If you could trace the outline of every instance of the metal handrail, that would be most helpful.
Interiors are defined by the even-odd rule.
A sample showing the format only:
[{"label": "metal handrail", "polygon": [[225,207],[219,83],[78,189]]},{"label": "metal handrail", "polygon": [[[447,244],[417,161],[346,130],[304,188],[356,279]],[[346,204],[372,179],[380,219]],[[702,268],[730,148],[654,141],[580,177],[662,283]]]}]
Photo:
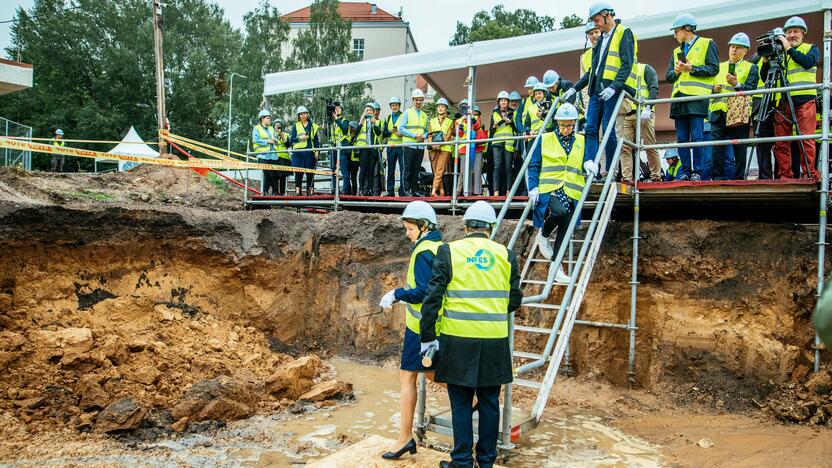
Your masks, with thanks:
[{"label": "metal handrail", "polygon": [[795,91],[824,88],[824,84],[801,85],[764,89],[759,89],[744,91],[739,91],[704,95],[690,96],[683,96],[666,98],[644,99],[641,95],[636,101],[640,102],[645,105],[649,105],[665,103],[688,102],[702,100],[709,100],[715,98],[723,98],[739,96],[744,96],[759,95],[777,93],[788,91]]}]

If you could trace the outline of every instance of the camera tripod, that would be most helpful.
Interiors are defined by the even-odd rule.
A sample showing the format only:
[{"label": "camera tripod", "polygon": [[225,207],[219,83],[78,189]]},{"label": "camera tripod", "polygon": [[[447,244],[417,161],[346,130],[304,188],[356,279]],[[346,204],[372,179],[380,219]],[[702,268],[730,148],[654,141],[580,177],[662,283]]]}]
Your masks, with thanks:
[{"label": "camera tripod", "polygon": [[[766,76],[763,89],[770,89],[780,87],[789,87],[789,82],[780,57],[776,55],[769,60],[769,69]],[[763,124],[776,112],[780,112],[773,101],[774,93],[767,93],[762,95],[762,98],[758,112],[754,134],[757,138],[761,137],[762,129]],[[787,101],[792,125],[797,135],[801,135],[797,120],[793,99],[789,92],[781,93]],[[804,140],[798,140],[802,161],[810,174],[811,168],[804,147]]]}]

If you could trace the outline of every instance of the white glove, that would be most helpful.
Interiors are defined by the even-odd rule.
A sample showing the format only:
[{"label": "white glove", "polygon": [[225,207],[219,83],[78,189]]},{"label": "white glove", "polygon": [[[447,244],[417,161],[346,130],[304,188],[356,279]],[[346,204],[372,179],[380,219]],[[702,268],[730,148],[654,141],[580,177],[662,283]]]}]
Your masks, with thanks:
[{"label": "white glove", "polygon": [[571,88],[566,91],[562,97],[562,101],[564,102],[568,101],[576,94],[576,90],[573,88]]},{"label": "white glove", "polygon": [[395,296],[395,290],[391,290],[384,295],[380,300],[379,305],[383,308],[387,309],[392,307],[393,303],[396,301]]},{"label": "white glove", "polygon": [[434,341],[420,343],[420,355],[424,355],[430,348],[435,348],[438,352],[439,346],[439,341],[437,340],[432,340]]},{"label": "white glove", "polygon": [[583,165],[585,172],[589,175],[591,179],[594,179],[598,173],[599,169],[597,163],[591,160],[585,161]]},{"label": "white glove", "polygon": [[610,99],[615,93],[615,91],[612,87],[608,87],[603,90],[602,91],[599,96],[601,100],[606,101]]},{"label": "white glove", "polygon": [[528,193],[528,198],[532,205],[536,205],[539,199],[539,192],[538,188],[532,188]]},{"label": "white glove", "polygon": [[642,112],[641,116],[641,120],[646,122],[647,121],[651,120],[653,116],[653,112],[651,107],[650,106],[646,106]]}]

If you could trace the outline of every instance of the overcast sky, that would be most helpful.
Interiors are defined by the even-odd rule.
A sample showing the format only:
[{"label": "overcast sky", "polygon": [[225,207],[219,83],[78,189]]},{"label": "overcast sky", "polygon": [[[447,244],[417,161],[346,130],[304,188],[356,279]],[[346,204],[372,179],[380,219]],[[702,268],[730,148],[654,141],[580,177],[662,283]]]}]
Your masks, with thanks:
[{"label": "overcast sky", "polygon": [[[589,5],[598,0],[576,0],[569,2],[559,2],[548,0],[506,0],[502,1],[482,0],[453,0],[449,3],[420,0],[376,0],[378,7],[395,15],[402,7],[404,20],[409,22],[418,48],[422,51],[440,49],[448,46],[448,42],[453,35],[457,20],[468,24],[476,12],[483,9],[489,9],[498,4],[510,5],[510,9],[525,8],[532,9],[541,14],[553,16],[558,22],[565,16],[574,13],[582,17],[586,16]],[[610,3],[617,8],[617,16],[624,19],[641,15],[665,12],[678,9],[679,5],[667,0],[611,0]],[[242,27],[242,18],[244,14],[254,8],[259,0],[216,0],[224,9],[233,26],[238,28]],[[17,8],[31,8],[35,0],[0,0],[0,21],[12,19]],[[277,5],[283,14],[308,5],[311,0],[273,0],[273,4]],[[0,49],[4,50],[10,43],[10,31],[9,24],[0,24]],[[688,8],[717,3],[724,0],[691,0],[683,4]]]}]

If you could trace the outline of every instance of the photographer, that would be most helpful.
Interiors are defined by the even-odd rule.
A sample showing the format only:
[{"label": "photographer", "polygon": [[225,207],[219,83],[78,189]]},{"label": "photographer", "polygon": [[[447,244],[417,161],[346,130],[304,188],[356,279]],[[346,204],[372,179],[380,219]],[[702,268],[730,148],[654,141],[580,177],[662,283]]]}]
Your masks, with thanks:
[{"label": "photographer", "polygon": [[[716,45],[711,39],[698,36],[695,32],[698,27],[698,22],[691,14],[685,13],[677,16],[671,27],[675,40],[681,45],[673,50],[666,76],[667,81],[673,84],[672,97],[695,96],[703,96],[711,94],[719,71],[718,53]],[[681,143],[705,141],[704,134],[704,121],[708,114],[709,100],[698,100],[686,102],[675,102],[671,104],[670,116],[675,122],[677,141]],[[678,179],[697,181],[702,180],[702,173],[705,162],[705,147],[700,146],[693,148],[679,148],[683,174]]]},{"label": "photographer", "polygon": [[[786,60],[782,65],[791,86],[817,84],[816,72],[820,57],[819,49],[815,45],[803,42],[808,29],[804,19],[795,16],[786,21],[784,28],[785,36],[778,36]],[[816,127],[816,89],[790,91],[797,122],[792,121],[792,111],[789,107],[788,99],[778,93],[775,99],[777,110],[774,114],[774,135],[778,137],[792,135],[793,125],[797,125],[800,135],[814,134]],[[776,171],[778,178],[797,178],[800,174],[794,174],[792,168],[791,141],[779,141],[774,143],[774,152],[776,163]],[[816,149],[814,140],[804,140],[796,144],[802,145],[806,158],[804,160],[800,152],[794,155],[800,162],[802,173],[811,178],[817,178],[815,166]],[[769,57],[764,57],[760,75],[765,79],[771,66]]]},{"label": "photographer", "polygon": [[[716,83],[714,87],[714,93],[723,93],[739,91],[747,91],[756,89],[759,78],[758,70],[756,65],[744,60],[746,54],[750,46],[750,38],[744,33],[736,33],[729,42],[729,60],[721,63]],[[712,141],[747,139],[750,131],[747,97],[738,96],[733,98],[712,98],[709,109],[709,118],[712,128]],[[725,180],[725,156],[727,147],[719,145],[713,148],[712,173],[713,180]],[[746,144],[733,144],[733,149],[735,164],[735,170],[734,179],[739,180],[745,179],[746,157]],[[736,113],[740,111],[741,115],[733,115],[729,116],[729,112]],[[733,109],[729,111],[729,103]],[[741,121],[736,120],[741,117]]]},{"label": "photographer", "polygon": [[[543,83],[547,88],[547,96],[553,103],[556,97],[563,97],[566,92],[574,86],[573,82],[563,79],[555,70],[547,70],[543,77]],[[564,98],[564,101],[574,105],[576,100],[576,94],[571,92],[571,95]]]},{"label": "photographer", "polygon": [[540,131],[547,113],[551,105],[551,101],[547,99],[547,89],[542,82],[535,85],[533,92],[533,99],[524,107],[523,126],[524,130],[528,135],[533,136],[537,135]]},{"label": "photographer", "polygon": [[[491,187],[491,196],[505,196],[510,185],[511,170],[513,161],[514,145],[514,140],[503,140],[490,143],[492,155],[493,187]],[[517,133],[513,120],[513,111],[509,106],[509,92],[501,91],[497,97],[498,106],[492,112],[489,138],[512,137]]]},{"label": "photographer", "polygon": [[[378,159],[378,151],[374,148],[361,148],[359,151],[359,186],[355,193],[365,196],[373,196],[373,180]],[[364,112],[359,120],[358,135],[355,142],[355,146],[360,146],[364,147],[377,144],[380,138],[381,132],[380,124],[378,120],[375,116],[375,111],[372,103],[367,103],[364,108]]]},{"label": "photographer", "polygon": [[[507,188],[512,186],[513,183],[517,178],[523,165],[523,140],[515,140],[506,145],[506,150],[512,152],[513,160],[509,182]],[[519,135],[520,131],[516,125],[516,118],[518,114],[518,109],[521,104],[522,98],[519,92],[515,90],[510,93],[509,98],[509,108],[512,113],[512,120],[514,124],[515,135]],[[524,197],[527,192],[525,178],[523,177],[520,181],[516,194]]]}]

